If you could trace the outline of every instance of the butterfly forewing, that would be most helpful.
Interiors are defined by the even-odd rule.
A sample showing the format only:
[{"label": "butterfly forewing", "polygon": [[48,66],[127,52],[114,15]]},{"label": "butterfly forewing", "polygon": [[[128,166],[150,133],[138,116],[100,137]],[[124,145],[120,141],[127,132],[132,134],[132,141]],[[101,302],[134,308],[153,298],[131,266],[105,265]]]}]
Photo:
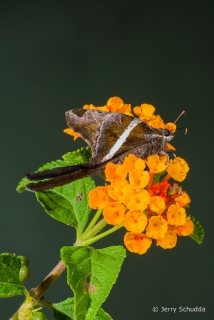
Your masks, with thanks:
[{"label": "butterfly forewing", "polygon": [[90,162],[93,166],[94,165],[104,162],[120,154],[128,152],[131,153],[131,150],[136,148],[136,147],[147,143],[147,137],[155,130],[137,118],[132,117],[119,113],[111,113],[94,110],[71,110],[65,113],[68,126],[81,135],[81,136],[92,149],[92,158]]}]

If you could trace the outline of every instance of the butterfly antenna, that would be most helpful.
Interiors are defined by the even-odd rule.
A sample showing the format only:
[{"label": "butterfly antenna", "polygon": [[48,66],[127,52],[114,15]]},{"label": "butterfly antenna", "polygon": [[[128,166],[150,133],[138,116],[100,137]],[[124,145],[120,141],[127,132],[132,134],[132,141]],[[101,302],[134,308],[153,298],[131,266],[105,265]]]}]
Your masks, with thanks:
[{"label": "butterfly antenna", "polygon": [[186,115],[186,111],[185,110],[181,112],[181,113],[174,122],[174,124],[177,122],[180,117],[184,114]]},{"label": "butterfly antenna", "polygon": [[185,131],[185,136],[187,133],[187,127],[180,127],[178,128],[177,129],[177,130],[182,129],[186,130]]}]

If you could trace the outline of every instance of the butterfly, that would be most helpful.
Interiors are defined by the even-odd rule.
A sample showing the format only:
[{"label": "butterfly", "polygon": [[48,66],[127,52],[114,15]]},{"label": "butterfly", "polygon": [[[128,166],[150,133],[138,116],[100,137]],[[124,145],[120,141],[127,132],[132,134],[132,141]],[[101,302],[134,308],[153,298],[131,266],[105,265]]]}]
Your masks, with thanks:
[{"label": "butterfly", "polygon": [[129,116],[123,113],[107,112],[96,110],[82,109],[70,110],[65,113],[68,126],[81,136],[90,147],[92,151],[92,157],[88,163],[77,165],[46,170],[35,173],[30,173],[26,175],[29,180],[39,180],[48,179],[48,180],[27,184],[29,189],[35,191],[42,191],[66,184],[85,177],[99,174],[104,170],[107,163],[110,162],[120,165],[128,154],[132,154],[140,158],[145,159],[152,155],[167,155],[165,150],[167,142],[173,139],[174,135],[173,131],[161,128],[159,129],[154,128],[138,118]]}]

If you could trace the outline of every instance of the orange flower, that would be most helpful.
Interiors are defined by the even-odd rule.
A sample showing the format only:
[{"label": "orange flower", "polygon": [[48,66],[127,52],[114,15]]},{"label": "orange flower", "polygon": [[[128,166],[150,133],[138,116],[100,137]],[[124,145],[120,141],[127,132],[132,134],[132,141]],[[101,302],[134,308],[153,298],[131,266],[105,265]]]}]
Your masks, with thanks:
[{"label": "orange flower", "polygon": [[131,192],[132,189],[130,185],[127,180],[122,180],[120,181],[112,182],[112,184],[108,186],[108,192],[111,198],[117,201],[124,202],[124,200],[127,196],[129,192]]},{"label": "orange flower", "polygon": [[108,200],[107,187],[105,186],[99,186],[89,192],[89,198],[88,202],[90,207],[94,209],[104,209],[108,202]]},{"label": "orange flower", "polygon": [[107,104],[110,108],[111,111],[116,112],[120,109],[123,108],[124,103],[122,99],[116,96],[114,97],[112,97],[108,99]]},{"label": "orange flower", "polygon": [[173,204],[169,206],[167,213],[168,222],[170,225],[181,226],[186,222],[186,212],[184,208],[183,208],[178,204]]},{"label": "orange flower", "polygon": [[128,172],[134,169],[135,169],[135,163],[138,158],[134,155],[133,154],[129,154],[124,160],[123,165],[125,169]]},{"label": "orange flower", "polygon": [[147,160],[147,164],[150,170],[150,172],[158,173],[163,172],[166,168],[166,164],[168,159],[167,156],[151,155],[153,156],[149,156]]},{"label": "orange flower", "polygon": [[129,181],[132,186],[139,188],[144,188],[148,183],[150,178],[149,173],[148,171],[138,170],[139,169],[134,169],[130,172],[129,173]]},{"label": "orange flower", "polygon": [[186,224],[185,222],[182,226],[176,227],[177,234],[180,236],[188,236],[194,232],[194,225],[192,221],[191,222],[190,217],[187,217],[186,220]]},{"label": "orange flower", "polygon": [[141,158],[137,158],[134,164],[134,169],[140,170],[143,171],[144,170],[146,166],[146,162],[142,159]]},{"label": "orange flower", "polygon": [[149,125],[153,127],[153,128],[160,129],[160,128],[164,129],[165,127],[165,125],[162,119],[158,114],[155,118],[156,119],[151,120],[149,123]]},{"label": "orange flower", "polygon": [[129,232],[125,234],[124,239],[124,243],[128,250],[135,253],[142,254],[146,253],[146,252],[150,247],[152,243],[152,239],[151,239],[144,234],[140,233],[136,234],[132,232]]},{"label": "orange flower", "polygon": [[146,229],[146,235],[149,237],[156,239],[163,239],[165,236],[168,229],[168,225],[165,219],[161,216],[152,216],[149,221],[148,227]]},{"label": "orange flower", "polygon": [[125,214],[124,219],[124,226],[127,230],[132,232],[134,233],[138,233],[143,232],[147,224],[147,218],[145,214],[140,211],[129,211]]},{"label": "orange flower", "polygon": [[175,151],[176,150],[171,144],[167,143],[166,142],[165,151]]},{"label": "orange flower", "polygon": [[73,129],[67,128],[68,129],[64,129],[63,132],[65,132],[65,133],[70,135],[74,137],[74,142],[77,138],[81,138],[80,134],[76,133]]},{"label": "orange flower", "polygon": [[150,198],[149,206],[150,210],[158,214],[162,214],[164,212],[165,208],[166,207],[165,202],[162,197],[158,196],[154,196]]},{"label": "orange flower", "polygon": [[164,238],[162,239],[157,239],[156,244],[158,245],[156,246],[160,246],[164,249],[170,249],[176,246],[177,240],[177,236],[175,231],[172,231],[168,230]]},{"label": "orange flower", "polygon": [[108,109],[112,112],[116,112],[126,114],[130,116],[134,116],[133,115],[131,111],[131,105],[129,104],[124,104],[123,100],[121,98],[117,97],[112,97],[107,101],[107,105]]},{"label": "orange flower", "polygon": [[103,211],[103,215],[106,221],[110,224],[116,226],[123,222],[124,216],[126,209],[124,205],[118,202],[109,202],[107,206],[106,205]]},{"label": "orange flower", "polygon": [[128,194],[126,199],[125,200],[125,204],[127,207],[128,208],[133,211],[138,210],[142,211],[146,209],[148,206],[148,205],[150,198],[149,193],[145,190],[144,189],[139,192],[137,192],[134,190],[133,190]]},{"label": "orange flower", "polygon": [[143,103],[145,104],[141,104],[140,108],[139,106],[134,107],[133,110],[134,114],[136,114],[139,118],[147,123],[148,123],[152,120],[155,119],[156,115],[155,117],[154,114],[153,114],[155,110],[154,106],[153,106],[150,104]]},{"label": "orange flower", "polygon": [[182,181],[186,178],[186,175],[189,170],[188,164],[187,164],[185,160],[179,157],[176,157],[173,161],[171,158],[169,165],[167,169],[168,174],[174,179],[181,182]]},{"label": "orange flower", "polygon": [[176,203],[177,203],[182,207],[184,207],[188,205],[191,201],[191,200],[187,193],[184,193],[180,196],[175,198]]},{"label": "orange flower", "polygon": [[135,156],[131,154],[125,158],[123,165],[126,171],[129,172],[129,181],[131,185],[139,188],[143,188],[148,184],[149,178],[149,173],[146,171],[144,171],[146,165],[145,161],[140,158],[135,157]]},{"label": "orange flower", "polygon": [[109,162],[106,166],[105,170],[106,180],[112,182],[114,182],[120,180],[125,180],[127,175],[127,171],[125,169],[123,165],[116,164],[112,163]]},{"label": "orange flower", "polygon": [[107,106],[95,106],[92,104],[88,105],[84,105],[83,108],[83,109],[98,110],[106,112],[109,112],[109,108],[108,110]]},{"label": "orange flower", "polygon": [[165,125],[165,129],[166,129],[170,131],[175,132],[176,130],[176,124],[174,123],[168,123]]}]

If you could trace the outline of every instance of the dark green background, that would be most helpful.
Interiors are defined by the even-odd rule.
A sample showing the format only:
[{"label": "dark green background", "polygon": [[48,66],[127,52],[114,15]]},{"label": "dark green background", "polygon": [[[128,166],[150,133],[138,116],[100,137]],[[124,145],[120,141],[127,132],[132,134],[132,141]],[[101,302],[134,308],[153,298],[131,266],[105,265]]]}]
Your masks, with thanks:
[{"label": "dark green background", "polygon": [[[30,259],[31,277],[26,283],[28,289],[37,285],[59,261],[59,249],[65,245],[72,245],[75,240],[74,230],[50,218],[36,201],[33,193],[18,194],[15,190],[17,183],[27,172],[31,172],[46,162],[59,158],[67,152],[77,149],[80,144],[62,132],[66,126],[64,112],[70,109],[80,108],[85,104],[104,105],[109,97],[116,95],[135,106],[145,102],[154,104],[164,120],[173,122],[182,110],[186,109],[187,115],[179,120],[179,126],[188,126],[187,137],[182,130],[177,133],[173,143],[176,148],[176,155],[184,158],[189,163],[190,171],[187,178],[182,184],[192,199],[191,207],[188,212],[201,221],[206,231],[204,243],[200,246],[189,238],[180,238],[174,250],[164,250],[153,245],[147,254],[141,256],[129,253],[116,284],[103,307],[115,320],[192,319],[212,319],[214,315],[213,306],[213,223],[213,124],[214,120],[213,101],[213,59],[214,49],[213,34],[214,28],[213,1],[98,1],[0,1],[0,41],[1,157],[1,194],[0,251],[25,255]],[[47,301],[60,302],[71,294],[63,275],[44,296]],[[152,313],[152,306],[164,307],[201,306],[206,307],[206,313]],[[21,303],[21,297],[0,300],[0,319],[8,319]],[[123,244],[124,229],[96,244],[96,248]],[[48,319],[53,319],[52,314],[48,311]]]}]

